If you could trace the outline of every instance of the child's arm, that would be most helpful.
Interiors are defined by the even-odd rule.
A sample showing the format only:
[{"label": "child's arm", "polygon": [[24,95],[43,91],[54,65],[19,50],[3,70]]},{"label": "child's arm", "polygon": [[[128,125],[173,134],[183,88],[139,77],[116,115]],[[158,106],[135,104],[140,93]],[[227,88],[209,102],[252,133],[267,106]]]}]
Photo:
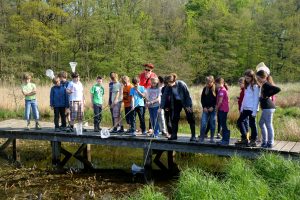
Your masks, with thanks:
[{"label": "child's arm", "polygon": [[135,100],[134,101],[134,96],[131,96],[131,110],[134,110]]},{"label": "child's arm", "polygon": [[53,108],[53,107],[54,101],[53,103],[54,99],[54,95],[53,88],[51,88],[50,95],[50,107]]},{"label": "child's arm", "polygon": [[217,102],[216,109],[218,111],[220,106],[222,105],[223,100],[223,96],[220,96]]}]

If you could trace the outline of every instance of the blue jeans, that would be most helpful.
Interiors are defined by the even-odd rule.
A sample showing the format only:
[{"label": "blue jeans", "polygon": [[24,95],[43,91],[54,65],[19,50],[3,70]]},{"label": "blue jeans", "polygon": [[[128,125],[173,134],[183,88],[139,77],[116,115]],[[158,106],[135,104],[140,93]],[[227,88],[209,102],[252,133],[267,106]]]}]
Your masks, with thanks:
[{"label": "blue jeans", "polygon": [[223,135],[222,140],[222,142],[226,142],[229,143],[230,137],[230,131],[228,130],[227,123],[227,116],[228,112],[218,111],[219,122],[222,130]]},{"label": "blue jeans", "polygon": [[158,111],[159,107],[151,107],[153,108],[149,108],[150,118],[152,126],[152,127],[154,130],[154,135],[157,136],[159,135],[159,130],[158,115],[159,114]]},{"label": "blue jeans", "polygon": [[274,136],[273,119],[273,115],[275,111],[275,109],[262,109],[262,112],[261,117],[259,123],[260,129],[261,127],[262,138],[262,142],[266,144],[267,143],[272,145],[273,143],[274,145]]},{"label": "blue jeans", "polygon": [[34,119],[36,120],[34,121],[38,121],[39,119],[39,114],[37,102],[34,98],[34,100],[25,100],[25,118],[28,122],[30,121],[30,117],[31,111],[32,109]]},{"label": "blue jeans", "polygon": [[94,127],[96,127],[100,128],[100,124],[102,119],[102,104],[93,104],[94,116]]},{"label": "blue jeans", "polygon": [[203,112],[202,115],[201,123],[200,136],[201,139],[204,139],[207,126],[208,122],[209,124],[209,126],[211,134],[211,138],[215,137],[214,136],[216,125],[216,112],[214,111],[210,112]]}]

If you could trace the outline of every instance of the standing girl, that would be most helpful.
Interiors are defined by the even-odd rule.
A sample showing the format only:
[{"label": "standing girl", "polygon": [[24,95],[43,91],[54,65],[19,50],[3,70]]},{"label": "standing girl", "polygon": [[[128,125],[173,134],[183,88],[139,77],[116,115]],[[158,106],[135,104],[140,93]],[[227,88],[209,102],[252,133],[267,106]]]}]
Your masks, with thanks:
[{"label": "standing girl", "polygon": [[274,84],[271,76],[268,76],[268,75],[265,71],[261,70],[256,73],[256,75],[258,80],[261,85],[260,105],[262,109],[262,114],[259,123],[262,133],[262,142],[261,146],[265,148],[272,148],[272,147],[274,143],[274,130],[272,120],[273,122],[273,115],[275,111],[275,105],[271,98],[281,90],[279,87],[274,86]]},{"label": "standing girl", "polygon": [[215,81],[216,87],[218,92],[217,95],[217,100],[216,109],[218,113],[219,123],[222,129],[222,139],[220,144],[223,145],[229,145],[230,139],[230,131],[227,126],[227,116],[229,111],[229,107],[228,88],[223,78],[217,78]]},{"label": "standing girl", "polygon": [[[248,70],[244,73],[245,81],[245,92],[244,97],[240,110],[240,116],[237,122],[239,128],[241,133],[241,140],[236,143],[236,145],[247,145],[253,147],[257,146],[256,145],[257,134],[257,130],[255,118],[258,110],[259,98],[259,94],[260,90],[258,84],[257,86],[257,82],[255,74],[253,70]],[[249,123],[251,130],[250,143],[248,143],[247,134],[247,129],[245,125],[245,124],[248,119],[249,117]]]},{"label": "standing girl", "polygon": [[216,92],[214,78],[213,76],[209,76],[207,77],[206,78],[206,85],[203,90],[201,96],[201,102],[203,110],[202,115],[200,133],[200,142],[204,141],[207,124],[209,124],[209,126],[211,134],[210,142],[214,142],[214,137],[216,122],[216,109],[215,111],[216,105]]},{"label": "standing girl", "polygon": [[146,104],[149,110],[151,123],[154,130],[153,136],[154,138],[158,138],[159,136],[159,132],[158,115],[158,111],[160,103],[161,96],[161,92],[159,87],[158,86],[158,78],[151,78],[151,87],[147,89],[146,90]]},{"label": "standing girl", "polygon": [[195,119],[192,106],[192,100],[188,89],[186,83],[180,80],[175,80],[177,79],[177,75],[173,73],[167,76],[166,75],[166,79],[168,87],[166,87],[162,96],[160,108],[165,110],[166,102],[167,100],[168,102],[168,94],[172,94],[170,99],[171,107],[170,109],[171,113],[172,132],[170,138],[167,139],[172,140],[176,140],[177,138],[178,127],[178,123],[180,119],[180,113],[182,109],[182,107],[185,111],[187,120],[190,126],[191,134],[190,142],[191,141],[196,141],[195,132]]}]

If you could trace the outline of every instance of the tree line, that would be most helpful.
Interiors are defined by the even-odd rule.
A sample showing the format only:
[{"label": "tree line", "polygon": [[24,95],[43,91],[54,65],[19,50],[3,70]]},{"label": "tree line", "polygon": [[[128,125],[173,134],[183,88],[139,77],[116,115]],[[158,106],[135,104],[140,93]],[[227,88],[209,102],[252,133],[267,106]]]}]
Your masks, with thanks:
[{"label": "tree line", "polygon": [[30,71],[38,78],[44,78],[44,71],[49,68],[57,71],[69,69],[68,62],[73,61],[78,62],[78,71],[83,77],[93,78],[98,74],[107,74],[111,71],[132,76],[141,71],[143,63],[154,63],[156,73],[161,75],[171,72],[176,72],[180,78],[190,83],[201,83],[206,75],[222,76],[226,80],[234,82],[242,75],[245,69],[254,68],[260,62],[265,62],[270,68],[277,81],[300,81],[300,0],[152,0],[0,0],[0,79],[5,80],[17,78],[21,72]]}]

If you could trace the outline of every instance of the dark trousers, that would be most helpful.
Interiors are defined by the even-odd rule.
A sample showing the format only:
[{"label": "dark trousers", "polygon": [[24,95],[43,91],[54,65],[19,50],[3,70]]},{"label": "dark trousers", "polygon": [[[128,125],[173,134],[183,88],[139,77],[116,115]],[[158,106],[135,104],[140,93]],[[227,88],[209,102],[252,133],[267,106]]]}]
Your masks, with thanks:
[{"label": "dark trousers", "polygon": [[59,116],[61,119],[61,125],[62,127],[66,127],[66,122],[65,107],[54,107],[54,120],[55,128],[59,128]]},{"label": "dark trousers", "polygon": [[143,106],[139,106],[135,108],[131,115],[131,128],[134,133],[136,129],[136,114],[138,115],[140,122],[140,127],[142,131],[143,134],[146,130],[145,121],[145,107]]},{"label": "dark trousers", "polygon": [[255,141],[257,138],[257,128],[256,124],[255,117],[252,116],[252,111],[248,110],[243,110],[237,122],[237,124],[240,130],[241,134],[241,138],[243,139],[247,139],[247,136],[246,136],[248,129],[246,125],[249,118],[249,124],[251,131],[251,135],[250,139]]},{"label": "dark trousers", "polygon": [[227,142],[229,142],[230,136],[230,132],[227,126],[227,116],[228,112],[218,111],[219,123],[221,127],[222,131],[222,141]]},{"label": "dark trousers", "polygon": [[165,109],[164,112],[165,120],[167,128],[168,133],[171,134],[172,134],[172,128],[171,115],[172,117],[171,112],[169,108],[167,109]]},{"label": "dark trousers", "polygon": [[[111,112],[112,126],[114,127],[115,124],[114,124],[113,109],[110,107],[110,112]],[[110,105],[111,106],[111,105]]]},{"label": "dark trousers", "polygon": [[126,122],[127,124],[131,125],[131,120],[132,116],[131,118],[131,113],[128,112],[131,112],[131,107],[125,107],[125,114],[126,118],[125,116]]},{"label": "dark trousers", "polygon": [[[178,129],[178,125],[180,118],[180,112],[181,112],[183,107],[181,101],[179,100],[175,100],[174,105],[174,109],[172,112],[172,121],[171,119],[172,125],[172,130],[171,137],[177,137]],[[194,114],[193,112],[189,112],[185,109],[184,109],[186,114],[186,118],[190,126],[191,133],[192,137],[195,137],[195,119]]]},{"label": "dark trousers", "polygon": [[98,104],[93,104],[94,116],[94,127],[100,128],[100,124],[102,119],[102,105]]}]

